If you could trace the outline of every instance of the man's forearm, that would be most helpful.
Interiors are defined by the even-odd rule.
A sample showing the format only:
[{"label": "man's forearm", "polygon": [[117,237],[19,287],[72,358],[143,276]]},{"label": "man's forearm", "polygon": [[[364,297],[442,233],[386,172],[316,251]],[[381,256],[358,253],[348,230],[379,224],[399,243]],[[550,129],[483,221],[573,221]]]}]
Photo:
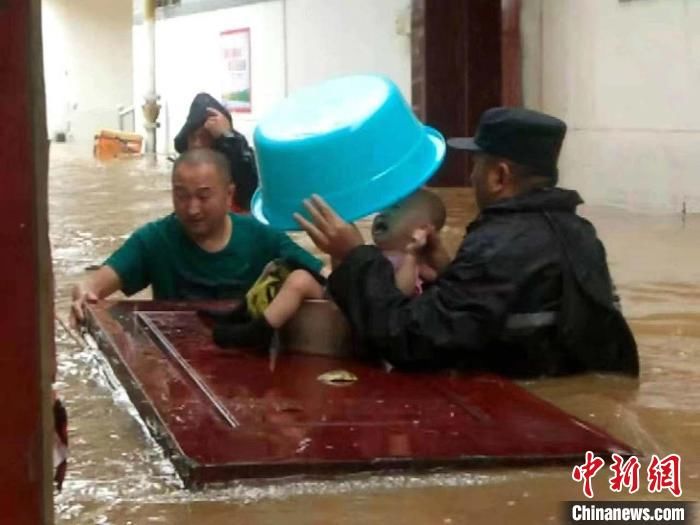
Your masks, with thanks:
[{"label": "man's forearm", "polygon": [[375,246],[364,246],[353,249],[329,279],[329,290],[333,298],[348,319],[359,341],[368,346],[370,353],[387,360],[396,367],[406,369],[426,369],[482,362],[492,337],[501,327],[513,295],[514,289],[507,276],[489,274],[481,264],[473,264],[469,261],[453,262],[429,289],[419,295],[409,299],[397,289],[392,279],[392,265]]},{"label": "man's forearm", "polygon": [[92,293],[97,299],[102,299],[121,289],[121,281],[117,273],[109,266],[103,265],[85,280],[81,285],[83,292],[88,293]]},{"label": "man's forearm", "polygon": [[88,278],[84,281],[75,285],[72,291],[72,298],[70,320],[72,326],[76,327],[84,321],[85,310],[86,304],[107,297],[121,288],[121,281],[117,273],[110,267],[105,265],[101,267]]}]

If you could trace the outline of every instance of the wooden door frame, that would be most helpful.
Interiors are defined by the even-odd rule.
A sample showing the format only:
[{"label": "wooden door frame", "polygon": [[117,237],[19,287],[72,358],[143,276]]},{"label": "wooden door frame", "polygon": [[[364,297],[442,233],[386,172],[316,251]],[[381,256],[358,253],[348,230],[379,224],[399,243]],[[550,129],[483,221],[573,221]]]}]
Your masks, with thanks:
[{"label": "wooden door frame", "polygon": [[[421,120],[436,127],[447,136],[470,136],[474,133],[479,116],[486,108],[499,105],[520,106],[522,98],[520,20],[521,0],[447,0],[412,0],[412,48],[411,61],[413,110]],[[448,153],[448,159],[431,184],[459,186],[466,184],[469,158]]]},{"label": "wooden door frame", "polygon": [[0,398],[10,402],[3,404],[3,432],[0,436],[0,511],[3,523],[35,525],[53,523],[52,442],[53,435],[51,385],[53,371],[53,294],[48,229],[47,162],[48,145],[46,131],[41,34],[41,0],[2,0],[0,5],[0,70],[4,74],[0,85],[0,166],[3,178],[3,205],[0,209],[0,239],[7,253],[0,263],[0,293],[6,306],[0,319],[0,334],[3,345],[0,357]]}]

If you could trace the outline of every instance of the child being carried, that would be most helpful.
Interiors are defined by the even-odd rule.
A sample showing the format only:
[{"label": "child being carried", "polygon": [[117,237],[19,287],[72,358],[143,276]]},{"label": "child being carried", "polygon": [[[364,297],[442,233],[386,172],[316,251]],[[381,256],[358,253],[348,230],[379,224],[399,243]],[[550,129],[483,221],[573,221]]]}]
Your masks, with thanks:
[{"label": "child being carried", "polygon": [[[245,301],[237,311],[228,315],[226,321],[215,326],[213,332],[215,344],[224,347],[268,347],[275,330],[280,328],[295,315],[305,300],[326,298],[326,293],[322,278],[303,269],[296,269],[290,272],[272,262],[258,281],[248,293]],[[394,267],[395,284],[407,297],[422,293],[423,285],[436,279],[440,269],[432,267],[422,254],[431,232],[440,232],[445,223],[446,213],[444,204],[437,195],[427,190],[421,189],[407,198],[377,215],[372,226],[372,237],[375,244],[384,254]],[[268,286],[272,282],[281,282],[281,287]],[[277,290],[273,298],[269,296],[269,290]],[[259,301],[262,292],[266,301]],[[261,303],[265,305],[264,309],[260,308]]]}]

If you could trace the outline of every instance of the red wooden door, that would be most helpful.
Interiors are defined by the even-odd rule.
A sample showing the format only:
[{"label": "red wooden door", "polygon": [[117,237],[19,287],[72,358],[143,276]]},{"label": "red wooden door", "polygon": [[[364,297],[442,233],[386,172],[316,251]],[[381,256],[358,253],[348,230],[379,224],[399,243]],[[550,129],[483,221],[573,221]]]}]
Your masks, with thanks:
[{"label": "red wooden door", "polygon": [[51,324],[50,260],[47,229],[46,160],[46,142],[40,23],[40,0],[5,0],[0,3],[0,147],[0,176],[3,184],[0,211],[0,244],[4,252],[0,262],[0,300],[3,308],[0,317],[0,396],[2,407],[0,422],[0,522],[14,525],[52,523],[50,384],[52,370],[50,350]]},{"label": "red wooden door", "polygon": [[[479,117],[484,110],[495,106],[520,104],[520,49],[519,24],[520,0],[414,0],[412,27],[412,71],[414,108],[421,119],[443,133],[445,137],[473,135]],[[461,186],[468,184],[469,158],[463,153],[448,150],[445,164],[430,183],[436,186]]]}]

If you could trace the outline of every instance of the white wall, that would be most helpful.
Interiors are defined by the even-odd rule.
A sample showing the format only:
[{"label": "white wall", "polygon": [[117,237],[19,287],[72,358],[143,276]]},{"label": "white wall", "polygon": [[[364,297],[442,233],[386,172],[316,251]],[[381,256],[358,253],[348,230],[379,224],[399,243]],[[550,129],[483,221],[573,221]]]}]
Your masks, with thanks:
[{"label": "white wall", "polygon": [[579,189],[588,203],[620,206],[636,210],[679,212],[685,201],[688,211],[700,211],[700,31],[700,2],[693,0],[633,0],[626,2],[615,0],[525,0],[522,16],[523,38],[523,72],[525,105],[558,115],[568,123],[569,129],[561,161],[563,185]]},{"label": "white wall", "polygon": [[410,0],[287,0],[288,50],[288,74],[290,91],[335,76],[358,73],[378,73],[386,75],[396,83],[410,102],[411,86],[411,59],[410,36],[406,33],[410,28]]},{"label": "white wall", "polygon": [[[173,140],[185,120],[190,103],[196,92],[205,91],[220,99],[222,66],[219,35],[222,31],[246,27],[251,28],[252,113],[234,115],[234,126],[250,138],[258,120],[289,93],[303,86],[342,74],[376,72],[388,75],[400,86],[406,96],[410,98],[410,36],[398,34],[407,28],[410,0],[285,0],[277,0],[158,20],[156,26],[157,56],[157,91],[161,96],[161,127],[158,133],[158,152],[173,152]],[[144,62],[139,50],[145,36],[142,24],[134,27],[134,91],[139,106],[145,93]]]},{"label": "white wall", "polygon": [[118,126],[117,105],[132,105],[132,77],[133,71],[131,37],[132,15],[132,5],[130,0],[42,0],[43,14],[44,61],[47,103],[47,123],[50,138],[58,131],[68,132],[70,139],[83,143],[92,142],[95,132],[102,128],[114,128]]}]

